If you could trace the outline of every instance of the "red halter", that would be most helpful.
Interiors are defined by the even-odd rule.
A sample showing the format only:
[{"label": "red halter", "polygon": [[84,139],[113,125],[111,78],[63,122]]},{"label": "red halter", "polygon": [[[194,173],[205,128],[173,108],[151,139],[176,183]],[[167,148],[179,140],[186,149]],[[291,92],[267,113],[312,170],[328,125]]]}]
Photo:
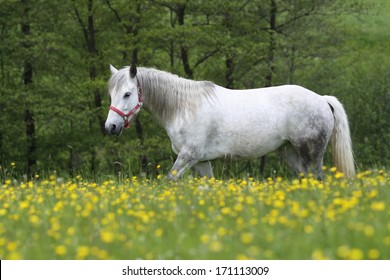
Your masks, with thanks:
[{"label": "red halter", "polygon": [[120,110],[113,106],[110,106],[109,109],[115,112],[121,116],[124,120],[125,121],[125,125],[124,128],[126,128],[126,129],[130,127],[129,121],[130,117],[131,116],[140,108],[142,108],[143,103],[142,94],[142,90],[138,79],[137,78],[138,96],[138,104],[127,114],[126,114]]}]

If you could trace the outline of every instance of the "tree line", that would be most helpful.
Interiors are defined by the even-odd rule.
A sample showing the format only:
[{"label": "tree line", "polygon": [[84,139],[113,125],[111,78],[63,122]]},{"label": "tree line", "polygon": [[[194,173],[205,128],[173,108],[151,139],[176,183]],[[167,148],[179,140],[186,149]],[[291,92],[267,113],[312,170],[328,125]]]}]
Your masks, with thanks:
[{"label": "tree line", "polygon": [[[378,13],[378,8],[369,1],[347,0],[244,0],[240,1],[204,0],[71,0],[65,1],[34,0],[0,1],[0,163],[2,176],[11,172],[33,176],[38,173],[51,172],[72,175],[81,173],[90,175],[107,174],[128,176],[138,174],[155,175],[169,168],[174,158],[165,131],[144,111],[136,118],[134,128],[125,132],[118,139],[105,136],[104,124],[109,104],[107,93],[107,81],[110,75],[109,64],[119,67],[135,62],[139,66],[156,67],[191,79],[208,80],[229,88],[246,88],[265,87],[282,84],[300,84],[320,94],[335,95],[342,101],[349,116],[358,167],[387,165],[389,161],[390,147],[386,140],[390,137],[389,118],[389,64],[385,64],[386,48],[373,38],[367,41],[361,35],[356,19],[370,13]],[[248,161],[237,164],[224,161],[219,164],[221,174],[235,174],[261,168],[259,161]],[[279,160],[270,155],[265,172],[279,168]]]}]

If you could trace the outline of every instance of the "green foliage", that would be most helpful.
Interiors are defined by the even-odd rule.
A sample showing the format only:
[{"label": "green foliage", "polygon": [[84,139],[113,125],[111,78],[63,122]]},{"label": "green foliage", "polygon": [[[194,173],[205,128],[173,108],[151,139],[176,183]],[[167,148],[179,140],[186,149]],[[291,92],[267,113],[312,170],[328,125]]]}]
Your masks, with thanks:
[{"label": "green foliage", "polygon": [[[106,95],[110,64],[121,67],[136,59],[138,65],[154,67],[197,79],[211,80],[223,86],[242,88],[264,87],[269,82],[274,85],[289,83],[301,84],[321,94],[335,95],[343,102],[349,116],[358,166],[389,165],[390,147],[387,140],[390,136],[389,117],[389,81],[388,46],[390,39],[387,33],[389,5],[387,1],[330,0],[326,1],[230,1],[212,0],[180,1],[112,0],[64,1],[60,3],[46,0],[34,1],[0,1],[0,165],[7,166],[12,162],[16,163],[15,173],[55,171],[73,176],[80,173],[90,176],[109,174],[132,176],[141,173],[152,177],[169,170],[174,156],[170,149],[170,143],[163,129],[143,110],[139,117],[142,134],[136,132],[134,126],[118,138],[110,138],[104,135],[101,127],[106,115],[109,101]],[[223,177],[241,174],[258,174],[259,165],[257,160],[238,163],[217,162],[215,172]],[[272,155],[267,157],[266,174],[285,172],[278,159]],[[23,83],[27,62],[33,67],[32,83],[27,85]],[[26,111],[31,112],[35,130],[27,132]],[[273,2],[276,6],[274,26],[270,25]],[[29,27],[29,32],[22,32],[22,25]],[[31,158],[36,160],[35,164],[28,163]]]}]

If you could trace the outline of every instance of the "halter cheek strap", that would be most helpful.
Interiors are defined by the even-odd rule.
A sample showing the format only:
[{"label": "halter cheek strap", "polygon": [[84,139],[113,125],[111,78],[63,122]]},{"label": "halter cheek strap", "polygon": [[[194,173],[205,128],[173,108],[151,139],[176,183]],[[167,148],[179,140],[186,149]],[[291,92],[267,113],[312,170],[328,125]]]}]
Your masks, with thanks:
[{"label": "halter cheek strap", "polygon": [[129,122],[130,117],[140,108],[142,108],[143,103],[142,94],[142,90],[138,79],[137,78],[138,97],[138,103],[130,112],[126,114],[120,110],[113,106],[110,106],[109,109],[115,112],[121,116],[124,120],[125,121],[125,125],[124,128],[128,128],[131,126]]}]

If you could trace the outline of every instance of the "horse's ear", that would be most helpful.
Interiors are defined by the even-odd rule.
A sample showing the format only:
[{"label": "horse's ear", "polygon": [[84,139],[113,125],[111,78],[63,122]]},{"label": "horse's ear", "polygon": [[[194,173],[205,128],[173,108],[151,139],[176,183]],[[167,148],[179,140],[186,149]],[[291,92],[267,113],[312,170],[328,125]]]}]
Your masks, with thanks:
[{"label": "horse's ear", "polygon": [[115,68],[115,67],[110,64],[110,70],[112,75],[113,75],[119,71]]},{"label": "horse's ear", "polygon": [[132,79],[136,76],[137,72],[137,68],[135,64],[136,63],[132,63],[130,67],[130,76]]}]

